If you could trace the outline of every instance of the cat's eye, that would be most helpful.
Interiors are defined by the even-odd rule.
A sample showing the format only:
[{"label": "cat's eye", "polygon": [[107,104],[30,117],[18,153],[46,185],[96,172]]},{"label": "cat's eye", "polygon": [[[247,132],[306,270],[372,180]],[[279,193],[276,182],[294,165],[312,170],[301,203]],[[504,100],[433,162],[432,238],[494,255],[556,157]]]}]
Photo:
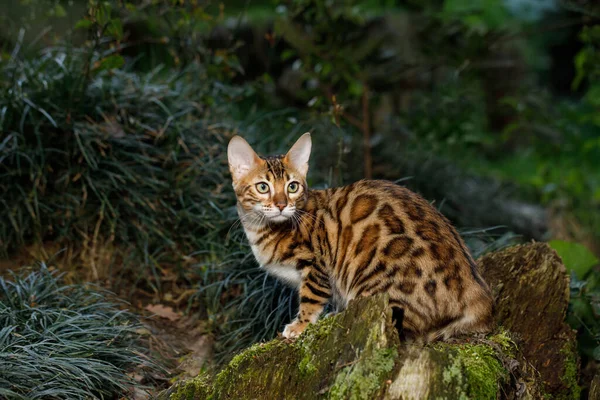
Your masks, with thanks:
[{"label": "cat's eye", "polygon": [[288,192],[291,193],[295,193],[298,191],[299,187],[299,183],[297,182],[291,182],[288,186]]},{"label": "cat's eye", "polygon": [[264,194],[268,192],[269,192],[269,186],[268,184],[264,182],[259,182],[261,183],[256,184],[256,188],[259,193]]}]

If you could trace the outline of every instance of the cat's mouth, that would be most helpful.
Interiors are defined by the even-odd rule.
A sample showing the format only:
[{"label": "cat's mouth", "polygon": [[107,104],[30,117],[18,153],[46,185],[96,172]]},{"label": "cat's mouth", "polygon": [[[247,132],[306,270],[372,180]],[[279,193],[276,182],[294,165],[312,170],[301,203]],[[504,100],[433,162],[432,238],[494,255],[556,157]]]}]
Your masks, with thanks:
[{"label": "cat's mouth", "polygon": [[272,222],[279,223],[287,221],[290,217],[282,214],[278,215],[268,217],[269,221]]},{"label": "cat's mouth", "polygon": [[267,218],[268,222],[273,223],[282,223],[288,221],[293,217],[294,213],[294,211],[286,209],[282,211],[275,211],[271,210],[267,212],[264,212],[265,217]]}]

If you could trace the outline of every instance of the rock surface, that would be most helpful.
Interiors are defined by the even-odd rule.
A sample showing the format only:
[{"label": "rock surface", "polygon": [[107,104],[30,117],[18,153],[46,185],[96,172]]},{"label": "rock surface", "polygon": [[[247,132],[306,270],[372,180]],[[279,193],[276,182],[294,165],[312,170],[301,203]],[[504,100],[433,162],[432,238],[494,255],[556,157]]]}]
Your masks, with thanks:
[{"label": "rock surface", "polygon": [[160,395],[162,399],[353,399],[510,399],[551,397],[559,399],[580,398],[577,384],[578,364],[573,333],[564,322],[568,298],[568,277],[564,267],[555,252],[542,242],[515,247],[483,257],[479,262],[484,275],[496,294],[496,314],[499,327],[485,338],[472,338],[422,346],[400,343],[385,295],[353,301],[347,310],[310,326],[296,341],[275,340],[253,346],[234,357],[230,363],[214,377],[206,375],[178,383]]}]

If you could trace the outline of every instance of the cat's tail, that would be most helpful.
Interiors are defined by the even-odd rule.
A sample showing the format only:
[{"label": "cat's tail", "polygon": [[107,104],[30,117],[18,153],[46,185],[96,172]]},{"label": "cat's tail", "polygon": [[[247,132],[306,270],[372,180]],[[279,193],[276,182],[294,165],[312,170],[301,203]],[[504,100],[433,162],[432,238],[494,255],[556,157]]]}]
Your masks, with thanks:
[{"label": "cat's tail", "polygon": [[453,337],[469,334],[482,334],[489,333],[494,328],[493,309],[493,303],[490,292],[481,288],[471,295],[473,296],[465,308],[463,314],[458,317],[447,324],[425,335],[426,342],[432,342],[438,340],[447,340]]}]

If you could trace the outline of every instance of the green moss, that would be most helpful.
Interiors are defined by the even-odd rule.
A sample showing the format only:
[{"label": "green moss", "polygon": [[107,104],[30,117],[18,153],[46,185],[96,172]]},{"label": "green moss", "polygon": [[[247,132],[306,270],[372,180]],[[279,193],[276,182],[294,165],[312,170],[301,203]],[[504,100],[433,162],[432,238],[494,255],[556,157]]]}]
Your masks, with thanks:
[{"label": "green moss", "polygon": [[219,387],[221,388],[226,387],[228,377],[233,373],[239,371],[241,366],[249,363],[258,356],[280,346],[285,346],[283,341],[275,339],[269,342],[255,344],[233,357],[229,364],[220,372],[216,376],[215,383],[215,387]]},{"label": "green moss", "polygon": [[317,323],[309,324],[306,328],[294,343],[294,346],[301,346],[305,347],[309,346],[318,340],[327,336],[330,334],[334,326],[338,325],[336,316],[320,319]]},{"label": "green moss", "polygon": [[504,355],[512,358],[516,358],[517,354],[517,345],[511,337],[507,330],[500,326],[497,330],[498,333],[496,333],[488,337],[488,341],[489,340],[499,345]]},{"label": "green moss", "polygon": [[200,399],[205,400],[210,398],[212,394],[212,387],[208,375],[202,374],[195,378],[184,381],[175,387],[175,391],[169,396],[169,400],[193,400]]},{"label": "green moss", "polygon": [[565,399],[580,399],[581,389],[578,383],[578,371],[579,371],[576,353],[574,348],[570,344],[566,344],[561,350],[560,353],[564,355],[565,359],[565,366],[563,375],[561,379],[568,389],[570,393],[562,397]]},{"label": "green moss", "polygon": [[[495,350],[490,346],[482,344],[465,344],[452,346],[444,343],[438,343],[432,346],[437,351],[444,352],[450,355],[451,364],[442,371],[443,384],[455,386],[455,399],[489,399],[493,400],[497,398],[499,387],[499,382],[505,380],[506,372],[501,363]],[[508,346],[510,338],[502,334],[498,334],[495,342],[500,341]]]},{"label": "green moss", "polygon": [[376,349],[367,356],[361,358],[354,364],[343,368],[337,375],[329,393],[329,399],[334,400],[350,399],[351,400],[368,400],[374,398],[375,393],[385,386],[383,381],[393,369],[397,352],[393,349]]},{"label": "green moss", "polygon": [[[462,360],[458,357],[451,357],[451,364],[443,370],[442,375],[442,379],[443,383],[449,387],[454,387],[455,389],[456,398],[459,400],[468,400],[468,397],[466,393],[466,386],[464,382],[463,367]],[[438,346],[437,350],[441,350]]]},{"label": "green moss", "polygon": [[490,347],[485,345],[464,345],[459,347],[458,354],[463,364],[468,384],[468,393],[470,398],[475,399],[496,399],[499,386],[498,381],[504,379],[506,372],[496,355],[495,351]]},{"label": "green moss", "polygon": [[320,339],[324,338],[330,334],[336,322],[336,318],[335,317],[326,318],[321,320],[317,323],[308,325],[306,329],[294,343],[292,346],[300,352],[300,360],[298,366],[300,374],[304,376],[313,374],[318,370],[314,363],[314,346]]},{"label": "green moss", "polygon": [[313,374],[317,371],[317,369],[313,362],[313,356],[310,352],[306,352],[300,361],[298,365],[299,373],[304,376],[308,375]]},{"label": "green moss", "polygon": [[251,346],[242,352],[233,357],[233,358],[228,365],[229,368],[236,369],[244,362],[254,358],[259,355],[268,351],[268,350],[281,344],[281,341],[277,340],[273,340],[273,341],[265,343],[258,343]]}]

